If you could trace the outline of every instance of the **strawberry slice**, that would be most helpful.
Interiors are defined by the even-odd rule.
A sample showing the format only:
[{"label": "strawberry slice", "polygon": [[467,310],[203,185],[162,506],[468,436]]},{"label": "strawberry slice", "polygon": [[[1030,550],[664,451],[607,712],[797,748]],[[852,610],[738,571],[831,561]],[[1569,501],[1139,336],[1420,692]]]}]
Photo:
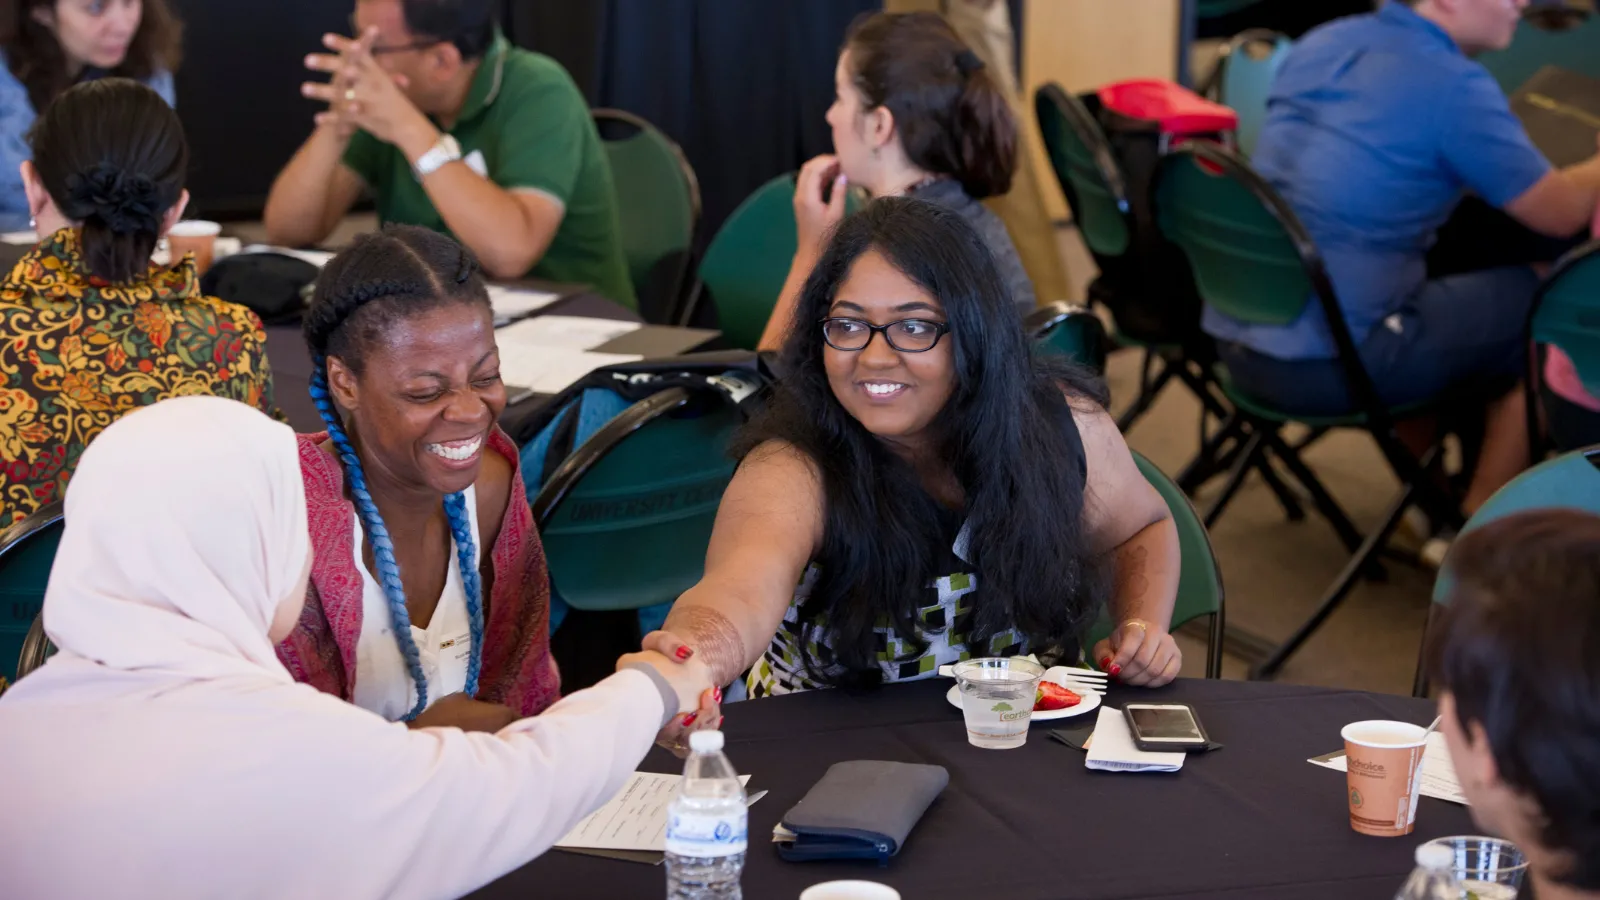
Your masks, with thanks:
[{"label": "strawberry slice", "polygon": [[1068,708],[1078,705],[1082,700],[1081,696],[1058,684],[1047,681],[1040,681],[1036,691],[1035,711],[1050,711]]}]

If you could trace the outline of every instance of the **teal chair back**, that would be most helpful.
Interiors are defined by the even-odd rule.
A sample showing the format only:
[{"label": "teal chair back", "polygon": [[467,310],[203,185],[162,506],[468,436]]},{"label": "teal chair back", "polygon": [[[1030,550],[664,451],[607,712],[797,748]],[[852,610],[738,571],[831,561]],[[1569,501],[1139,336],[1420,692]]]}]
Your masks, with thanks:
[{"label": "teal chair back", "polygon": [[[1496,492],[1467,522],[1460,534],[1465,534],[1503,517],[1528,510],[1544,508],[1572,508],[1600,515],[1600,449],[1592,449],[1566,453],[1541,463],[1523,472]],[[1452,581],[1449,574],[1449,556],[1434,585],[1433,603],[1446,604]]]},{"label": "teal chair back", "polygon": [[601,134],[617,195],[622,243],[641,313],[649,322],[670,323],[683,296],[690,265],[691,249],[702,206],[697,177],[678,145],[646,120],[620,110],[598,109],[591,112]]},{"label": "teal chair back", "polygon": [[698,271],[702,289],[708,294],[717,312],[718,325],[726,342],[735,347],[754,351],[784,285],[798,242],[793,206],[795,178],[792,173],[776,177],[751,194],[726,220],[705,252]]},{"label": "teal chair back", "polygon": [[1090,250],[1099,257],[1119,257],[1128,251],[1131,241],[1130,214],[1124,181],[1103,131],[1083,103],[1055,84],[1046,84],[1035,93],[1035,111],[1042,138],[1053,169],[1069,204],[1074,221]]},{"label": "teal chair back", "polygon": [[1237,146],[1246,157],[1252,154],[1266,117],[1268,97],[1278,69],[1292,45],[1288,36],[1265,30],[1250,30],[1242,33],[1229,42],[1219,63],[1218,100],[1238,113]]},{"label": "teal chair back", "polygon": [[[1520,512],[1543,508],[1573,508],[1600,515],[1600,447],[1582,451],[1573,451],[1545,461],[1520,474],[1496,492],[1466,523],[1460,533],[1464,535],[1493,521]],[[1447,555],[1434,584],[1428,624],[1425,628],[1414,681],[1413,696],[1427,697],[1429,682],[1426,666],[1429,628],[1438,608],[1447,604],[1454,585],[1454,578],[1451,573],[1451,558]]]},{"label": "teal chair back", "polygon": [[53,504],[0,531],[0,677],[10,680],[16,679],[19,659],[27,636],[41,610],[50,572],[63,529],[62,506]]},{"label": "teal chair back", "polygon": [[1592,241],[1566,255],[1552,271],[1535,298],[1529,331],[1535,343],[1557,346],[1572,359],[1585,390],[1600,397],[1600,241]]},{"label": "teal chair back", "polygon": [[1024,320],[1024,328],[1038,351],[1069,360],[1103,375],[1106,363],[1108,338],[1104,325],[1096,315],[1085,307],[1059,303],[1053,303],[1035,310]]},{"label": "teal chair back", "polygon": [[[1174,481],[1140,453],[1132,451],[1133,458],[1141,473],[1167,503],[1178,531],[1181,565],[1178,589],[1171,625],[1173,629],[1204,616],[1209,616],[1207,647],[1206,678],[1221,678],[1222,646],[1225,624],[1225,598],[1221,574],[1208,533],[1188,497]],[[1112,625],[1108,614],[1104,614],[1091,633],[1090,646],[1110,633]]]},{"label": "teal chair back", "polygon": [[1197,16],[1202,19],[1215,18],[1234,13],[1245,9],[1262,1],[1260,0],[1198,0],[1196,7]]},{"label": "teal chair back", "polygon": [[[1313,292],[1313,282],[1302,255],[1302,247],[1285,224],[1286,209],[1276,210],[1262,198],[1265,184],[1222,147],[1186,143],[1165,160],[1158,171],[1155,206],[1158,225],[1166,238],[1181,248],[1189,262],[1201,298],[1209,306],[1233,318],[1252,324],[1283,326],[1298,320]],[[1225,167],[1214,164],[1212,157],[1223,157],[1235,165]]]},{"label": "teal chair back", "polygon": [[712,391],[690,391],[675,386],[633,404],[588,439],[557,468],[531,503],[555,589],[572,608],[591,611],[633,610],[672,601],[700,579],[717,507],[736,466],[727,454],[732,437],[744,418],[732,401]]}]

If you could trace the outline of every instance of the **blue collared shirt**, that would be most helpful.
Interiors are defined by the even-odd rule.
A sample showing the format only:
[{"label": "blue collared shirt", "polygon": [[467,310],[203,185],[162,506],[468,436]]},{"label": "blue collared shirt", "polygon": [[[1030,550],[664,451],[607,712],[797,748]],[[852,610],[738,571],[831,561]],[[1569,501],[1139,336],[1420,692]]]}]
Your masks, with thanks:
[{"label": "blue collared shirt", "polygon": [[[1376,13],[1344,18],[1308,33],[1286,56],[1269,96],[1268,111],[1252,163],[1291,205],[1321,250],[1353,336],[1358,343],[1426,281],[1425,255],[1439,229],[1468,190],[1499,208],[1521,195],[1550,170],[1550,165],[1530,141],[1498,84],[1482,66],[1465,56],[1445,31],[1401,3],[1389,2]],[[1333,358],[1336,353],[1319,305],[1312,301],[1295,323],[1283,327],[1249,325],[1207,308],[1202,322],[1209,333],[1281,359]]]},{"label": "blue collared shirt", "polygon": [[[26,88],[11,72],[4,55],[0,52],[0,231],[9,232],[29,229],[30,218],[19,165],[32,157],[27,136],[37,117]],[[170,72],[159,71],[145,82],[170,104],[175,106],[174,80]],[[85,79],[101,76],[91,72],[86,74]]]}]

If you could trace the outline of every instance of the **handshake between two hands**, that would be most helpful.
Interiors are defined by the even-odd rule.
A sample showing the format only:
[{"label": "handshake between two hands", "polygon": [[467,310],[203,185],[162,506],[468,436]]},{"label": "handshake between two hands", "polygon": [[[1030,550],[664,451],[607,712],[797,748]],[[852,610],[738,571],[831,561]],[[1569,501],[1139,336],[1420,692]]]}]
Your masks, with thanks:
[{"label": "handshake between two hands", "polygon": [[641,652],[625,655],[618,660],[618,668],[633,663],[645,663],[658,671],[675,690],[679,699],[679,712],[658,735],[657,743],[679,756],[687,755],[687,736],[690,731],[719,728],[721,721],[720,703],[722,699],[721,688],[715,684],[711,669],[695,655],[694,650],[670,632],[654,631],[644,638]]}]

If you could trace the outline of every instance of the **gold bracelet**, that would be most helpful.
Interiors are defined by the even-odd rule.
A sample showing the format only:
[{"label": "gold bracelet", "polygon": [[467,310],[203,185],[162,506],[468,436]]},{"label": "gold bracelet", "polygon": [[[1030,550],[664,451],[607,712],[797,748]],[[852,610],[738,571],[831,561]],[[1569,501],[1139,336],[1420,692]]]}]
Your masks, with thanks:
[{"label": "gold bracelet", "polygon": [[1124,626],[1133,625],[1139,627],[1148,636],[1151,632],[1155,630],[1152,624],[1146,620],[1139,618],[1131,618],[1123,621],[1120,625]]}]

